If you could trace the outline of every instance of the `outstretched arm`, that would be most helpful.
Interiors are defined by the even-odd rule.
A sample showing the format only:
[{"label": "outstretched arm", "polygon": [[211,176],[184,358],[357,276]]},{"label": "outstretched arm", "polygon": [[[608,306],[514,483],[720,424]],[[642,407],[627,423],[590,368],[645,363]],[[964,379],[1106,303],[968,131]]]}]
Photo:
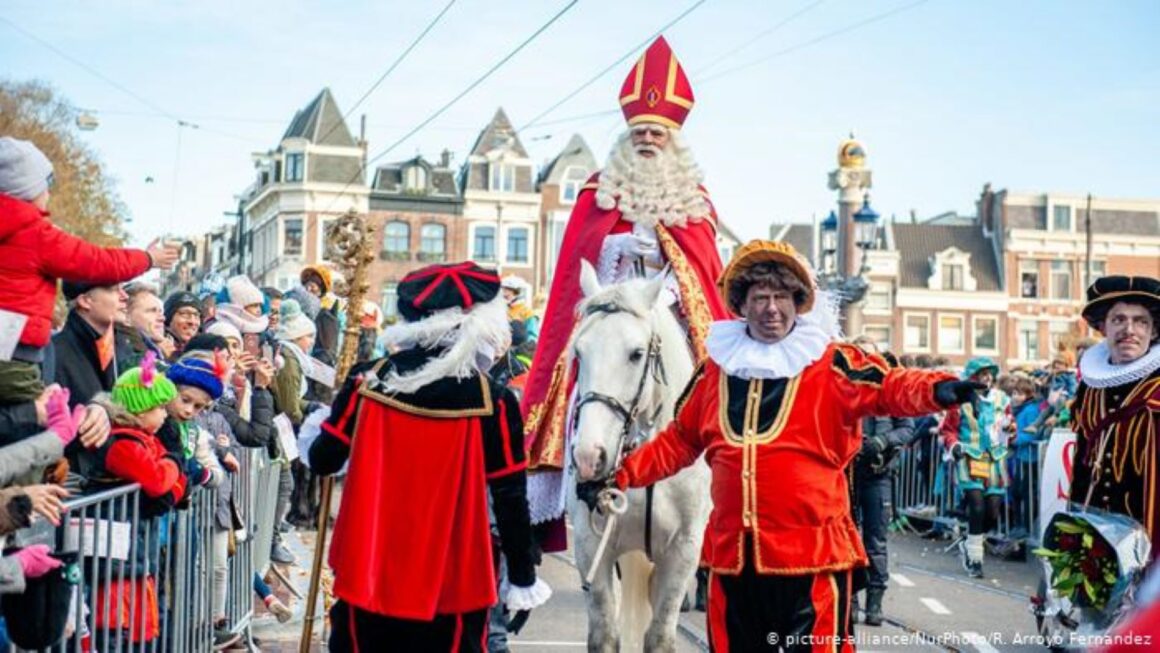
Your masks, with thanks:
[{"label": "outstretched arm", "polygon": [[618,488],[645,487],[671,476],[694,463],[706,447],[702,433],[702,409],[707,394],[716,384],[715,377],[711,381],[702,368],[697,369],[684,393],[678,401],[675,419],[651,440],[628,455],[615,475],[615,481]]}]

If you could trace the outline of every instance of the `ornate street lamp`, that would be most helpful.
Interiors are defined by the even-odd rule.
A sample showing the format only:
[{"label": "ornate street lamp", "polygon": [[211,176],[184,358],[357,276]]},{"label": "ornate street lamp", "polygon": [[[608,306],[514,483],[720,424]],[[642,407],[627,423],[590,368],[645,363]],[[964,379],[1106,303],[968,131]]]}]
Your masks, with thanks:
[{"label": "ornate street lamp", "polygon": [[871,248],[876,240],[879,214],[871,208],[869,195],[866,194],[861,208],[852,216],[855,223],[855,235],[857,246],[863,250],[863,267],[865,270],[866,262],[865,251]]}]

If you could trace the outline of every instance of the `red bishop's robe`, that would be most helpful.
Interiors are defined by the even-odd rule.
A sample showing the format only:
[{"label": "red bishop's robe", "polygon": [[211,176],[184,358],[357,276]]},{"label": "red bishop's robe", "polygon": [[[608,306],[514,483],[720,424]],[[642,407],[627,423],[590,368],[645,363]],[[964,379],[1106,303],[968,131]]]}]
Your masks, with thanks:
[{"label": "red bishop's robe", "polygon": [[[559,470],[563,468],[564,422],[574,371],[566,368],[567,347],[577,321],[574,309],[583,297],[579,281],[582,258],[596,267],[605,236],[632,231],[632,224],[623,219],[620,209],[604,210],[596,205],[595,193],[599,175],[595,173],[582,188],[566,228],[538,342],[521,406],[525,419],[525,441],[528,448],[529,470]],[[715,286],[723,267],[716,245],[716,214],[710,201],[710,218],[697,222],[690,221],[685,227],[656,226],[658,243],[664,258],[679,282],[682,317],[688,322],[691,343],[697,362],[705,358],[704,341],[711,321],[729,318],[729,311]]]},{"label": "red bishop's robe", "polygon": [[335,573],[334,595],[356,608],[391,618],[431,621],[437,615],[461,614],[486,608],[497,603],[487,496],[490,488],[504,552],[509,561],[508,576],[513,585],[531,586],[535,581],[525,495],[524,461],[518,404],[513,393],[478,374],[461,380],[443,378],[411,394],[383,394],[377,383],[387,364],[417,368],[431,353],[408,349],[378,362],[344,387],[310,452],[312,467],[320,473],[334,473],[349,459],[349,468],[328,560]]},{"label": "red bishop's robe", "polygon": [[885,360],[847,344],[831,344],[820,358],[791,379],[748,380],[729,376],[710,358],[698,369],[677,405],[676,419],[656,436],[627,456],[615,479],[620,487],[647,487],[696,462],[703,452],[712,472],[711,493],[714,507],[705,533],[702,560],[717,574],[738,575],[745,567],[746,539],[751,541],[757,574],[798,575],[846,570],[866,564],[866,554],[850,513],[849,492],[845,470],[861,447],[861,418],[872,415],[919,416],[942,410],[933,397],[935,383],[956,378],[947,373],[889,368]]}]

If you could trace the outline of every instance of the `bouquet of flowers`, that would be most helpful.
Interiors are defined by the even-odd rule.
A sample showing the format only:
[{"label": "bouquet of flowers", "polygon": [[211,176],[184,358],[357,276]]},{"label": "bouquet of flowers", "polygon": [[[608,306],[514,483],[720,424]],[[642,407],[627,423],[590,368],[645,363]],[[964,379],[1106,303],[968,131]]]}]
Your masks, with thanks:
[{"label": "bouquet of flowers", "polygon": [[1134,585],[1149,559],[1150,549],[1147,533],[1138,523],[1125,516],[1094,511],[1087,512],[1061,512],[1054,515],[1044,533],[1043,546],[1034,551],[1050,568],[1050,586],[1060,598],[1066,598],[1074,606],[1104,612],[1109,608],[1116,611],[1129,587]]}]

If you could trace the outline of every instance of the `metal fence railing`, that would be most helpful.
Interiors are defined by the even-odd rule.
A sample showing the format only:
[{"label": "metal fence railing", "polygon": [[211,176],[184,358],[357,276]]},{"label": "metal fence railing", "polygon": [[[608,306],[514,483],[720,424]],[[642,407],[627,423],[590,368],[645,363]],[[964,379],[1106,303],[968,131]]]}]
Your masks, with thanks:
[{"label": "metal fence railing", "polygon": [[[212,650],[214,634],[213,611],[213,543],[218,493],[201,487],[193,492],[188,506],[153,518],[143,514],[139,485],[125,484],[70,498],[66,503],[68,511],[59,528],[42,521],[9,537],[12,545],[47,544],[56,554],[76,553],[78,571],[63,639],[43,651],[55,653],[109,653],[132,652],[201,653]],[[268,570],[279,471],[262,449],[249,449],[240,458],[240,471],[230,477],[234,499],[243,522],[233,554],[229,557],[226,617],[234,632],[240,632],[253,644],[249,631],[253,616],[253,575]],[[13,645],[12,653],[24,651]]]},{"label": "metal fence railing", "polygon": [[[960,505],[962,497],[955,483],[954,463],[946,456],[940,439],[936,437],[923,437],[901,451],[894,481],[895,501],[898,511],[909,519],[929,523],[932,528],[957,534],[961,532],[965,514]],[[1005,462],[1008,485],[998,523],[992,533],[1001,539],[1022,541],[1037,546],[1040,529],[1040,485],[1048,442],[1040,441],[1023,450],[1012,448]]]}]

